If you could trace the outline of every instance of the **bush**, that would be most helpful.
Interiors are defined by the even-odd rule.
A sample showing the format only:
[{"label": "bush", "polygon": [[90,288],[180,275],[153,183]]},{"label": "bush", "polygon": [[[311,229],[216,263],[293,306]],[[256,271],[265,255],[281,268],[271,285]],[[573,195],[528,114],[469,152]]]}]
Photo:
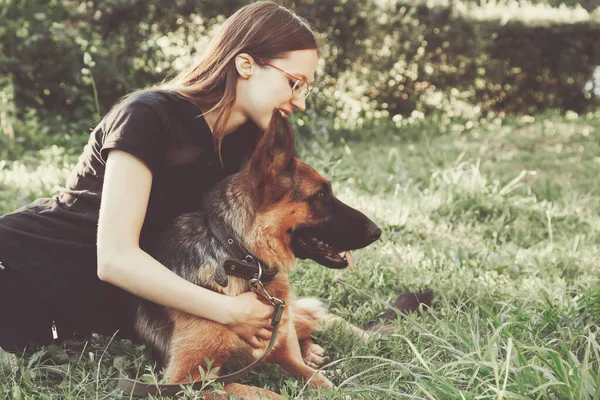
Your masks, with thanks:
[{"label": "bush", "polygon": [[[600,9],[590,13],[579,6],[568,8],[525,2],[483,3],[464,0],[419,2],[367,0],[344,0],[337,2],[306,0],[282,0],[283,4],[293,8],[312,23],[323,42],[323,54],[318,73],[318,91],[311,99],[314,112],[299,118],[297,123],[312,127],[314,118],[327,118],[327,128],[346,131],[379,125],[375,121],[393,119],[384,126],[404,126],[433,113],[472,121],[482,114],[533,113],[550,108],[580,111],[595,105],[595,96],[583,90],[600,58]],[[23,120],[34,115],[43,125],[47,119],[61,124],[77,122],[77,126],[92,127],[119,97],[136,89],[149,86],[173,75],[203,51],[212,32],[226,17],[248,1],[240,0],[226,2],[181,0],[174,3],[166,0],[100,0],[93,2],[32,0],[24,3],[17,0],[0,0],[0,76],[6,77],[0,84],[0,129],[7,135],[27,135],[18,129],[30,129],[31,123]],[[53,127],[48,134],[65,133]]]},{"label": "bush", "polygon": [[591,14],[581,8],[553,8],[542,5],[474,6],[465,2],[441,2],[437,5],[393,2],[378,7],[372,2],[348,0],[343,7],[330,4],[306,5],[306,11],[319,6],[317,27],[329,40],[325,47],[324,95],[335,100],[327,103],[326,114],[341,113],[340,120],[377,117],[377,111],[384,116],[417,117],[438,112],[470,118],[480,113],[532,113],[554,108],[579,111],[596,104],[594,96],[582,90],[600,61],[600,13]]}]

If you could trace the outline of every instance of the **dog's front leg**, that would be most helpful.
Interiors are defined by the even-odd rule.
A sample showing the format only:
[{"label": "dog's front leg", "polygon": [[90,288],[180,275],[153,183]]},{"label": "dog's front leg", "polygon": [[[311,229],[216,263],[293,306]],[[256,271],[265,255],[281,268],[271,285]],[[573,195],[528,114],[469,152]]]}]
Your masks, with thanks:
[{"label": "dog's front leg", "polygon": [[310,339],[312,334],[318,329],[326,328],[334,324],[341,323],[345,325],[348,329],[361,338],[366,341],[369,337],[368,333],[344,320],[340,317],[334,314],[329,313],[322,302],[315,298],[301,298],[299,299],[294,299],[290,306],[293,314],[293,321],[299,340],[302,341]]},{"label": "dog's front leg", "polygon": [[280,365],[288,375],[296,379],[303,379],[308,382],[313,387],[318,388],[320,387],[330,389],[334,389],[333,383],[326,378],[318,371],[306,365],[303,359],[297,335],[291,320],[286,326],[286,332],[281,332],[288,337],[269,355],[269,361]]},{"label": "dog's front leg", "polygon": [[313,341],[312,337],[304,340],[300,340],[299,344],[301,349],[302,357],[305,363],[309,366],[313,368],[318,369],[322,367],[327,363],[329,359],[326,355],[325,349],[324,349]]}]

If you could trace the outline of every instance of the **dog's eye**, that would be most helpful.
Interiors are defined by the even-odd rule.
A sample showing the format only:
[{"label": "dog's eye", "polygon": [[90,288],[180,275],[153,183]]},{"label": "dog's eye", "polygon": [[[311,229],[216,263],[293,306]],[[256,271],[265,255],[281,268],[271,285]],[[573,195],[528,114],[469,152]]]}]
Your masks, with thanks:
[{"label": "dog's eye", "polygon": [[320,197],[325,197],[326,195],[325,191],[323,190],[321,190],[315,194],[317,195],[315,196]]}]

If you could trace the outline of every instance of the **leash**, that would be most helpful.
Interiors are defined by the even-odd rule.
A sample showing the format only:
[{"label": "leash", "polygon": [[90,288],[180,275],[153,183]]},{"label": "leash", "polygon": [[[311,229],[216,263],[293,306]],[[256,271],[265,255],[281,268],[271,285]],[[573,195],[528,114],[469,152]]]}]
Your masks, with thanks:
[{"label": "leash", "polygon": [[[284,308],[286,306],[284,301],[270,295],[265,288],[261,281],[262,273],[262,266],[258,263],[259,268],[258,277],[249,280],[249,284],[252,291],[266,298],[269,303],[275,307],[272,319],[272,325],[273,329],[271,339],[264,353],[257,359],[250,364],[235,372],[215,378],[213,381],[225,384],[231,383],[240,379],[245,375],[266,357],[275,344],[280,323]],[[147,383],[126,377],[121,370],[117,386],[127,394],[137,397],[145,397],[149,395],[158,396],[171,396],[176,394],[182,390],[182,384],[156,384]],[[203,381],[196,381],[191,383],[192,390],[200,390],[203,386]]]}]

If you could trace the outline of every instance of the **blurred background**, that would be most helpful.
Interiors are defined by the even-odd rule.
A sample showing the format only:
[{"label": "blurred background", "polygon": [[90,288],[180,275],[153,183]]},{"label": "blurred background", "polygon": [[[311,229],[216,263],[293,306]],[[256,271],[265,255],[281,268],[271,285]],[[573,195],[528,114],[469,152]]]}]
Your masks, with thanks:
[{"label": "blurred background", "polygon": [[[491,120],[511,115],[532,115],[551,110],[581,114],[595,110],[600,96],[600,0],[523,0],[519,1],[453,0],[412,1],[398,0],[284,0],[279,3],[292,8],[311,23],[322,43],[322,55],[317,73],[317,92],[311,97],[307,113],[293,117],[299,135],[318,135],[332,140],[368,137],[380,133],[409,136],[421,135],[425,126],[428,135],[465,132]],[[212,33],[225,19],[249,0],[105,0],[83,1],[57,0],[0,0],[0,157],[15,160],[25,149],[82,139],[120,97],[173,76],[203,52]]]}]

